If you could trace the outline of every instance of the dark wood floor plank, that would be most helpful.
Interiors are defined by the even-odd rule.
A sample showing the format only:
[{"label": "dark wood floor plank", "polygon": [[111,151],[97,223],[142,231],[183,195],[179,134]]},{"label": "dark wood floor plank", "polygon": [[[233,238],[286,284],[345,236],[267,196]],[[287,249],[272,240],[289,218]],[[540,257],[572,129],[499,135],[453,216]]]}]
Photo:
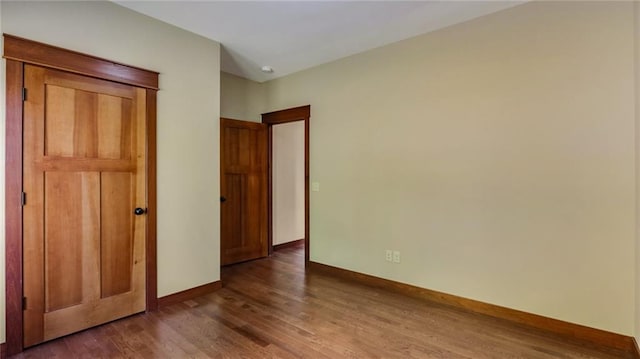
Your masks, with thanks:
[{"label": "dark wood floor plank", "polygon": [[264,340],[281,349],[298,357],[319,358],[329,358],[334,357],[320,350],[309,341],[302,338],[300,334],[291,330],[285,326],[277,326],[277,320],[265,320],[260,318],[258,313],[253,310],[254,306],[246,302],[241,298],[233,295],[231,291],[222,298],[218,297],[212,299],[225,308],[219,314],[220,320],[231,323],[236,323],[232,326],[245,328],[254,328],[254,333],[260,333]]},{"label": "dark wood floor plank", "polygon": [[530,359],[573,358],[614,359],[625,358],[622,354],[564,341],[548,334],[489,317],[371,287],[319,273],[304,272],[304,248],[292,247],[276,251],[272,257],[222,268],[223,288],[217,292],[162,308],[155,312],[136,315],[31,348],[14,358],[286,358],[404,358],[463,359],[524,358]]}]

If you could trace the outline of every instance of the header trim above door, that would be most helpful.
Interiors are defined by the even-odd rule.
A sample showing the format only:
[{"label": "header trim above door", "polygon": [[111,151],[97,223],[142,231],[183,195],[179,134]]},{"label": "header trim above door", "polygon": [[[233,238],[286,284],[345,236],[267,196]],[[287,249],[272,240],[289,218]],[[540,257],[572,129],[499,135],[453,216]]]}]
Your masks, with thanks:
[{"label": "header trim above door", "polygon": [[90,55],[80,53],[10,35],[4,33],[4,59],[15,60],[22,62],[66,71],[87,76],[118,82],[154,90],[158,90],[158,73],[156,72],[122,64]]}]

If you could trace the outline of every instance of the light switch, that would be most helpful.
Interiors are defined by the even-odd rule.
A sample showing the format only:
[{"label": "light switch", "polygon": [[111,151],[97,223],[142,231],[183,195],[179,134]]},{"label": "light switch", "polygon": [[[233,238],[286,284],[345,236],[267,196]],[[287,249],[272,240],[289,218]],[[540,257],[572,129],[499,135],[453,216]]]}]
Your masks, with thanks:
[{"label": "light switch", "polygon": [[312,182],[311,186],[311,190],[314,192],[319,192],[320,190],[320,186],[319,182]]}]

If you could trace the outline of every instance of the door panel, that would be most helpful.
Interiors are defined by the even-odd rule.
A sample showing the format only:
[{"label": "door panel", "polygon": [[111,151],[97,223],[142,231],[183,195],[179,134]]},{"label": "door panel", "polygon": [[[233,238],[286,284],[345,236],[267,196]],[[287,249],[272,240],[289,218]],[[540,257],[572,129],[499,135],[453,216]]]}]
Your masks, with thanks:
[{"label": "door panel", "polygon": [[98,157],[109,159],[130,159],[130,153],[129,149],[131,145],[131,100],[113,96],[103,95],[98,95],[98,113],[97,124],[99,133],[104,134],[98,140]]},{"label": "door panel", "polygon": [[75,110],[75,91],[71,88],[65,88],[57,86],[48,86],[46,95],[48,104],[46,108],[45,125],[46,131],[45,148],[46,154],[50,156],[73,156],[74,144],[74,128]]},{"label": "door panel", "polygon": [[98,227],[99,221],[98,217],[99,195],[96,191],[99,187],[99,179],[96,173],[61,172],[50,172],[45,174],[45,200],[44,212],[45,218],[44,225],[45,231],[44,236],[47,240],[45,244],[45,264],[44,268],[45,278],[45,313],[75,305],[81,304],[83,299],[83,275],[89,275],[86,270],[94,272],[98,268],[83,268],[85,251],[90,253],[96,250],[99,239]]},{"label": "door panel", "polygon": [[132,174],[125,172],[115,172],[113,173],[102,173],[102,181],[101,196],[102,200],[101,223],[101,264],[102,268],[101,283],[101,298],[105,298],[130,291],[133,260],[133,219],[131,205],[133,201],[131,188]]},{"label": "door panel", "polygon": [[267,128],[265,124],[225,119],[221,119],[221,195],[227,199],[221,205],[221,264],[225,265],[263,257],[268,254],[267,239],[267,158]]},{"label": "door panel", "polygon": [[134,216],[134,207],[146,207],[146,98],[144,89],[28,65],[25,69],[25,85],[29,93],[24,105],[24,163],[23,186],[28,201],[23,208],[24,224],[24,280],[23,291],[27,301],[24,313],[24,345],[29,346],[145,310],[145,216]]},{"label": "door panel", "polygon": [[227,201],[222,204],[223,208],[222,223],[223,233],[230,232],[237,235],[224,235],[222,241],[225,249],[224,253],[227,253],[228,249],[242,247],[241,238],[245,237],[245,227],[243,223],[245,218],[242,212],[243,204],[242,194],[243,196],[243,175],[225,174],[226,189],[223,193]]}]

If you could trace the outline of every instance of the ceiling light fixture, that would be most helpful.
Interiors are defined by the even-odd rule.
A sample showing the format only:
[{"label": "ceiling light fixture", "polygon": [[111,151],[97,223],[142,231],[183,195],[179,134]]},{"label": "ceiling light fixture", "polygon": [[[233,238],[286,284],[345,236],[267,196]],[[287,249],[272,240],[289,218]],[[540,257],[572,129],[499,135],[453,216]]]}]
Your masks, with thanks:
[{"label": "ceiling light fixture", "polygon": [[266,66],[266,65],[261,67],[261,71],[265,73],[273,73],[274,71],[272,67],[270,66]]}]

